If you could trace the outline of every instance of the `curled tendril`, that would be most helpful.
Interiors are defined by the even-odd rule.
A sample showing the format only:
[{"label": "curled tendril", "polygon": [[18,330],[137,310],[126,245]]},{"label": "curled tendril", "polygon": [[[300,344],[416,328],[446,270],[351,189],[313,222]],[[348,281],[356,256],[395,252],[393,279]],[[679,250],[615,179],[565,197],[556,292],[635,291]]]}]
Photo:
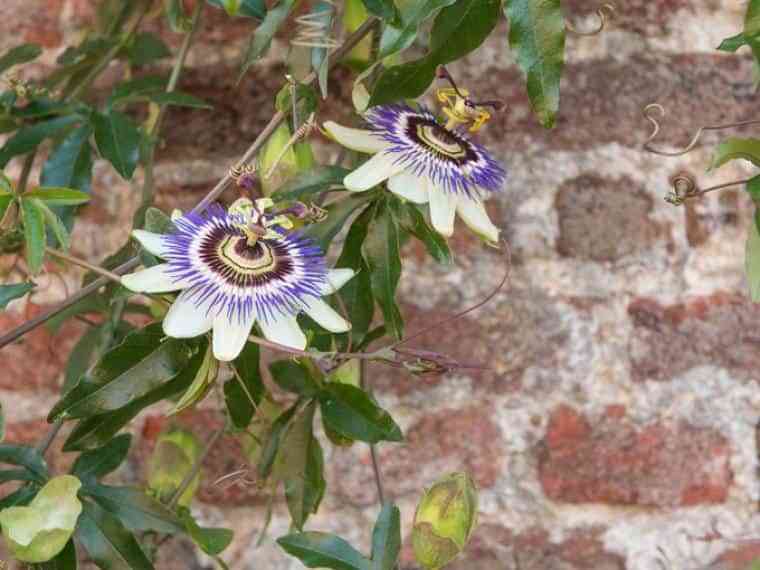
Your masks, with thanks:
[{"label": "curled tendril", "polygon": [[672,191],[665,197],[666,201],[674,205],[681,205],[688,199],[699,197],[707,193],[729,187],[739,185],[746,184],[750,179],[745,179],[728,182],[706,188],[700,189],[694,178],[689,173],[680,173],[671,178]]},{"label": "curled tendril", "polygon": [[596,14],[599,19],[599,23],[595,29],[588,31],[580,31],[575,28],[568,22],[566,22],[566,28],[570,32],[580,36],[593,36],[602,32],[605,28],[609,19],[615,18],[616,12],[615,4],[610,3],[605,3],[596,10]]},{"label": "curled tendril", "polygon": [[722,125],[709,125],[700,127],[690,142],[684,149],[676,151],[669,151],[653,148],[651,144],[653,140],[657,137],[660,131],[660,126],[657,115],[662,119],[667,114],[663,106],[657,103],[652,103],[643,108],[643,116],[654,126],[652,132],[643,145],[644,149],[654,154],[673,157],[683,155],[694,149],[705,131],[735,128],[756,124],[760,124],[760,120],[752,120],[726,124]]}]

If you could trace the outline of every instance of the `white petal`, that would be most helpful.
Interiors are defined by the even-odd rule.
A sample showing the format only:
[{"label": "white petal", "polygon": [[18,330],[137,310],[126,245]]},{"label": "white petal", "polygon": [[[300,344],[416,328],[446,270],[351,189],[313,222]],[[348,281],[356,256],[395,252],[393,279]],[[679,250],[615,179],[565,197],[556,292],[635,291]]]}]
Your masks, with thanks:
[{"label": "white petal", "polygon": [[164,257],[167,249],[165,244],[163,235],[138,229],[132,231],[132,235],[142,246],[145,249],[152,254],[160,257]]},{"label": "white petal", "polygon": [[456,195],[448,192],[441,188],[438,188],[431,185],[429,192],[429,199],[431,222],[434,228],[442,235],[448,237],[453,234],[454,224],[454,218],[456,209],[457,199]]},{"label": "white petal", "polygon": [[324,301],[319,298],[314,300],[310,300],[304,310],[314,321],[327,330],[334,333],[338,333],[345,332],[351,329],[351,324],[347,321],[338,313]]},{"label": "white petal", "polygon": [[173,279],[168,272],[169,264],[161,264],[122,276],[121,281],[122,285],[131,290],[136,292],[151,293],[158,293],[176,291],[185,288],[189,284]]},{"label": "white petal", "polygon": [[497,242],[499,235],[499,230],[492,222],[489,217],[481,200],[469,198],[465,196],[460,196],[457,201],[457,205],[456,209],[458,214],[468,227],[469,227],[476,233],[490,242]]},{"label": "white petal", "polygon": [[258,324],[263,334],[268,340],[293,348],[300,350],[305,349],[307,343],[305,335],[301,330],[298,324],[295,316],[278,316],[277,320],[267,322],[263,320],[259,321]]},{"label": "white petal", "polygon": [[344,184],[348,190],[355,191],[364,191],[369,189],[380,183],[390,177],[400,172],[405,168],[401,165],[393,162],[395,156],[382,152],[375,155],[362,165],[344,178]]},{"label": "white petal", "polygon": [[172,304],[163,321],[163,330],[166,335],[175,338],[190,338],[204,334],[211,329],[214,319],[214,314],[209,314],[207,304],[198,305],[196,300],[190,298],[191,291],[183,291]]},{"label": "white petal", "polygon": [[428,192],[425,180],[407,171],[404,171],[391,177],[388,182],[388,188],[396,194],[412,202],[419,204],[423,204],[428,202]]},{"label": "white petal", "polygon": [[239,355],[245,345],[255,320],[253,314],[246,320],[240,321],[234,316],[231,322],[228,317],[226,311],[223,311],[213,319],[213,353],[216,359],[223,361],[232,361]]},{"label": "white petal", "polygon": [[338,268],[329,270],[327,274],[327,282],[322,291],[322,295],[328,295],[336,292],[348,281],[355,275],[355,270],[348,268]]},{"label": "white petal", "polygon": [[362,130],[342,126],[332,121],[324,122],[324,129],[340,144],[353,150],[373,154],[378,152],[389,146],[389,143],[377,135],[368,130]]}]

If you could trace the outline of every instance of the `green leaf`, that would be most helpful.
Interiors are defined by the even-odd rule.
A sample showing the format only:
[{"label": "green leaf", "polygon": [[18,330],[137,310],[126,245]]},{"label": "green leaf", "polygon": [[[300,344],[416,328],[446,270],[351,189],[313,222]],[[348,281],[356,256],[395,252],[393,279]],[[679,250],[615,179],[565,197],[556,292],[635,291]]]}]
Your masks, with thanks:
[{"label": "green leaf", "polygon": [[169,502],[179,489],[186,477],[192,477],[177,502],[180,506],[186,506],[190,504],[200,484],[200,473],[198,472],[191,476],[196,461],[200,460],[202,451],[200,442],[193,432],[180,428],[171,428],[161,433],[149,461],[147,483],[150,494],[164,503]]},{"label": "green leaf", "polygon": [[86,485],[85,491],[99,506],[113,515],[129,530],[134,532],[143,531],[152,531],[170,534],[180,533],[184,530],[184,526],[177,516],[167,507],[155,499],[147,495],[143,489],[132,487],[119,487],[100,484]]},{"label": "green leaf", "polygon": [[375,401],[362,390],[352,385],[337,383],[328,383],[323,389],[319,396],[323,420],[332,429],[343,436],[353,439],[373,443],[381,441],[402,441],[403,437],[399,427],[388,413],[377,405]]},{"label": "green leaf", "polygon": [[71,538],[67,543],[62,551],[55,557],[49,561],[39,564],[34,568],[37,570],[77,570],[77,557],[76,548],[73,540]]},{"label": "green leaf", "polygon": [[104,446],[91,450],[83,452],[77,459],[74,464],[71,472],[81,480],[85,482],[97,480],[118,468],[126,458],[131,442],[131,434],[121,434],[113,439]]},{"label": "green leaf", "polygon": [[440,9],[452,5],[456,0],[413,0],[405,3],[402,7],[400,15],[401,22],[399,26],[386,25],[380,40],[379,58],[384,58],[409,47],[414,41],[417,36],[419,25],[432,16]]},{"label": "green leaf", "polygon": [[400,514],[398,507],[392,504],[385,502],[375,524],[372,539],[372,553],[371,557],[372,565],[372,570],[392,570],[395,568],[401,548],[401,537]]},{"label": "green leaf", "polygon": [[26,282],[24,283],[6,285],[0,285],[0,309],[5,309],[10,301],[24,296],[35,287],[35,284],[31,282]]},{"label": "green leaf", "polygon": [[760,33],[760,2],[757,0],[749,0],[746,13],[745,14],[743,33],[748,36],[754,36]]},{"label": "green leaf", "polygon": [[400,241],[399,229],[396,221],[387,208],[380,208],[378,213],[370,224],[367,237],[362,246],[362,252],[369,268],[373,296],[378,302],[382,311],[387,331],[398,339],[403,337],[403,320],[395,299],[397,285],[401,274]]},{"label": "green leaf", "polygon": [[0,511],[0,523],[5,540],[14,558],[21,561],[34,563],[45,562],[58,555],[70,540],[83,506],[76,496],[81,484],[77,478],[70,475],[61,475],[47,482],[40,490],[28,506],[14,506]]},{"label": "green leaf", "polygon": [[149,98],[155,103],[163,105],[170,105],[184,107],[204,109],[213,109],[212,105],[195,96],[179,91],[173,91],[171,92],[158,92],[149,95]]},{"label": "green leaf", "polygon": [[271,41],[275,34],[285,21],[298,0],[280,0],[273,8],[268,11],[262,22],[253,33],[246,51],[244,55],[238,79],[238,82],[251,66],[268,51]]},{"label": "green leaf", "polygon": [[216,556],[228,547],[234,536],[233,531],[225,528],[205,528],[198,525],[187,508],[181,508],[179,514],[187,532],[193,541],[202,551],[210,556]]},{"label": "green leaf", "polygon": [[375,192],[362,192],[360,193],[352,193],[346,198],[334,203],[327,207],[328,215],[326,219],[319,223],[312,224],[305,228],[304,233],[316,241],[323,251],[327,251],[332,240],[340,231],[345,225],[348,219],[354,212],[376,196]]},{"label": "green leaf", "polygon": [[179,375],[172,380],[163,384],[127,405],[111,412],[90,417],[79,422],[72,431],[64,445],[63,451],[71,451],[80,450],[106,444],[118,431],[132,420],[141,411],[151,405],[165,399],[173,397],[185,391],[189,386],[195,377],[204,357],[202,346],[201,349]]},{"label": "green leaf", "polygon": [[241,353],[232,363],[235,376],[224,383],[224,393],[227,406],[233,425],[238,428],[243,429],[247,428],[251,421],[265,391],[260,374],[259,363],[259,349],[257,344],[247,342]]},{"label": "green leaf", "polygon": [[57,418],[83,418],[110,411],[115,411],[144,396],[180,374],[190,361],[193,351],[189,345],[180,339],[165,338],[159,322],[128,335],[122,344],[107,352],[96,366],[70,391],[55,405],[49,416],[51,421]]},{"label": "green leaf", "polygon": [[32,125],[22,127],[10,138],[0,150],[0,169],[4,168],[10,160],[15,156],[28,153],[36,148],[44,139],[56,136],[73,125],[83,120],[77,115],[67,115],[36,123]]},{"label": "green leaf", "polygon": [[[498,23],[501,4],[500,0],[459,0],[440,11],[434,21],[430,38],[430,46],[431,56],[437,64],[444,64],[460,59],[474,50],[482,44]],[[540,0],[545,4],[552,0]]]},{"label": "green leaf", "polygon": [[430,49],[427,55],[421,59],[386,69],[378,78],[369,102],[370,106],[389,103],[405,98],[415,98],[423,94],[434,79],[437,66],[459,59],[481,45],[493,29],[498,21],[500,0],[459,0],[440,11],[435,19],[431,33]]},{"label": "green leaf", "polygon": [[32,61],[41,55],[42,51],[41,47],[36,44],[27,43],[16,46],[5,52],[0,58],[0,75],[15,65],[23,64]]},{"label": "green leaf", "polygon": [[39,488],[38,484],[29,483],[20,487],[19,489],[0,499],[0,510],[10,507],[20,505],[27,505],[36,495]]},{"label": "green leaf", "polygon": [[757,224],[760,223],[760,218],[756,210],[753,222],[750,226],[746,245],[745,262],[745,266],[750,296],[751,300],[756,303],[760,301],[760,231]]},{"label": "green leaf", "polygon": [[170,56],[171,52],[161,38],[149,32],[139,32],[127,49],[128,56],[132,64],[136,66],[146,65]]},{"label": "green leaf", "polygon": [[61,219],[41,200],[37,199],[33,199],[37,208],[42,212],[47,226],[52,230],[56,240],[64,251],[69,250],[70,241],[69,232]]},{"label": "green leaf", "polygon": [[352,324],[351,335],[353,342],[361,342],[371,324],[374,314],[374,300],[372,292],[369,267],[362,254],[362,246],[367,236],[369,225],[374,216],[374,208],[370,206],[363,211],[354,221],[346,237],[342,251],[336,263],[336,268],[346,267],[354,270],[357,274],[343,286],[338,292],[345,305],[349,320]]},{"label": "green leaf", "polygon": [[40,270],[43,263],[45,252],[45,244],[46,236],[45,231],[44,214],[34,199],[21,198],[21,209],[24,225],[24,232],[26,248],[26,257],[30,272],[35,276]]},{"label": "green leaf", "polygon": [[371,570],[370,562],[346,541],[332,534],[312,531],[313,532],[293,533],[277,539],[277,543],[289,554],[297,558],[306,566],[312,568],[325,567],[335,570]]},{"label": "green leaf", "polygon": [[398,23],[399,21],[399,14],[393,0],[362,0],[367,12],[376,16],[387,22]]},{"label": "green leaf", "polygon": [[[263,0],[234,0],[240,5],[235,15],[238,17],[247,17],[262,20],[266,14],[266,5]],[[207,0],[208,4],[224,9],[226,8],[224,4],[227,0]]]},{"label": "green leaf", "polygon": [[436,63],[429,58],[422,59],[391,67],[382,72],[378,78],[369,101],[370,106],[386,104],[402,99],[415,98],[422,95],[435,78]]},{"label": "green leaf", "polygon": [[237,15],[240,7],[240,0],[221,0],[221,3],[228,15],[233,17]]},{"label": "green leaf", "polygon": [[279,415],[273,423],[268,435],[268,438],[262,451],[261,458],[257,469],[259,476],[263,479],[268,478],[271,472],[280,447],[280,444],[287,431],[288,427],[298,408],[300,400]]},{"label": "green leaf", "polygon": [[312,397],[318,392],[319,387],[307,368],[301,364],[290,360],[282,360],[274,362],[269,365],[269,370],[278,386],[284,390],[294,393],[304,397]]},{"label": "green leaf", "polygon": [[0,463],[6,463],[23,467],[37,479],[40,483],[48,478],[48,470],[45,460],[36,448],[23,445],[5,443],[0,445]]},{"label": "green leaf", "polygon": [[301,200],[308,196],[343,187],[343,180],[350,172],[350,170],[336,166],[317,166],[316,168],[301,172],[296,175],[283,185],[274,193],[272,197],[275,201],[282,200]]},{"label": "green leaf", "polygon": [[409,203],[402,206],[408,218],[406,222],[402,224],[404,228],[422,242],[429,254],[439,263],[446,265],[451,265],[453,261],[450,249],[445,238],[429,226],[423,215],[415,204]]},{"label": "green leaf", "polygon": [[310,514],[315,513],[323,497],[325,489],[325,482],[323,474],[324,462],[321,447],[313,435],[313,419],[316,405],[311,402],[291,423],[277,453],[274,475],[276,479],[284,481],[285,495],[293,526],[300,530]]},{"label": "green leaf", "polygon": [[732,160],[741,159],[749,161],[756,166],[760,166],[760,139],[750,138],[743,138],[729,137],[720,143],[715,151],[710,165],[708,170],[713,170],[722,166]]},{"label": "green leaf", "polygon": [[735,52],[741,47],[745,45],[750,45],[751,39],[744,35],[744,33],[740,33],[736,35],[725,39],[724,39],[718,47],[717,49],[720,51],[731,52]]},{"label": "green leaf", "polygon": [[69,188],[51,187],[39,187],[24,194],[24,198],[35,198],[43,201],[47,204],[52,206],[75,205],[79,205],[88,202],[91,198],[90,194]]},{"label": "green leaf", "polygon": [[165,92],[168,81],[167,77],[153,75],[149,75],[136,78],[119,83],[115,86],[108,100],[108,106],[112,106],[115,104],[124,100],[145,98],[151,94]]},{"label": "green leaf", "polygon": [[140,133],[132,120],[126,115],[118,111],[111,109],[104,114],[98,113],[93,114],[92,119],[96,143],[102,156],[110,162],[118,173],[126,180],[130,180],[136,167],[139,156]]},{"label": "green leaf", "polygon": [[107,339],[105,337],[111,338],[112,326],[110,322],[106,322],[100,325],[88,328],[70,352],[64,375],[64,383],[62,389],[62,394],[71,389],[87,371],[90,367],[92,363],[94,355],[97,354]]},{"label": "green leaf", "polygon": [[92,559],[101,568],[112,570],[153,570],[153,566],[140,547],[136,539],[119,521],[116,517],[106,511],[96,504],[86,501],[77,528],[76,537]]},{"label": "green leaf", "polygon": [[88,193],[91,189],[92,171],[93,165],[92,150],[89,139],[92,134],[92,126],[86,124],[71,131],[49,155],[42,168],[40,182],[45,187],[73,188]]},{"label": "green leaf", "polygon": [[543,126],[549,128],[554,126],[559,106],[560,81],[564,60],[565,26],[559,0],[506,0],[505,13],[510,22],[509,40],[510,48],[516,52],[518,64],[527,77],[527,90],[533,111]]}]

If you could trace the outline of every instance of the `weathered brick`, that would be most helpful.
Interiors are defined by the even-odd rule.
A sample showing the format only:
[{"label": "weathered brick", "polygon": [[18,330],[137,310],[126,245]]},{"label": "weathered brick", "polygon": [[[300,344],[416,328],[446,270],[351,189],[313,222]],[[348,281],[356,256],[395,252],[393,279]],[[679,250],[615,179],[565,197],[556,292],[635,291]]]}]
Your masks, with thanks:
[{"label": "weathered brick", "polygon": [[663,305],[652,299],[646,298],[635,299],[628,307],[628,314],[635,326],[629,347],[633,377],[637,381],[652,380],[665,381],[703,364],[730,368],[739,378],[756,379],[760,364],[760,353],[757,349],[760,338],[755,332],[760,326],[760,306],[752,303],[744,296],[726,293],[718,293],[709,296],[694,298],[688,301],[671,305]]},{"label": "weathered brick", "polygon": [[545,437],[537,449],[539,476],[544,493],[552,500],[569,503],[603,503],[613,505],[629,505],[665,507],[723,503],[733,479],[730,463],[731,445],[723,435],[709,428],[696,427],[683,422],[675,424],[659,422],[640,427],[625,418],[604,416],[593,422],[569,406],[558,406],[551,415]]},{"label": "weathered brick", "polygon": [[584,175],[564,183],[560,188],[556,198],[556,207],[559,221],[560,233],[557,243],[557,249],[561,255],[599,261],[614,261],[623,257],[650,248],[661,232],[657,225],[648,218],[652,207],[652,198],[631,180],[625,177],[617,179],[604,179],[596,175]]}]

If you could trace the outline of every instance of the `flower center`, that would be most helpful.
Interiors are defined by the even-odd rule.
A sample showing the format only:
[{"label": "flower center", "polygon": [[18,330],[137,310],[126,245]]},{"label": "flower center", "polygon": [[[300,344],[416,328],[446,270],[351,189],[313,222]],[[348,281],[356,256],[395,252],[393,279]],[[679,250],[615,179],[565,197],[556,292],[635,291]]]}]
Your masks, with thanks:
[{"label": "flower center", "polygon": [[252,287],[264,285],[272,280],[282,279],[293,272],[293,263],[284,245],[278,241],[260,238],[250,243],[248,236],[237,228],[226,228],[220,227],[209,233],[200,245],[199,252],[203,264],[214,273],[231,285],[239,287]]},{"label": "flower center", "polygon": [[221,259],[241,273],[248,275],[260,275],[267,272],[276,270],[277,262],[271,247],[259,239],[251,244],[247,236],[229,236],[217,246],[217,253]]},{"label": "flower center", "polygon": [[406,133],[408,137],[431,153],[442,159],[462,165],[477,158],[468,141],[458,136],[456,132],[450,131],[432,119],[419,116],[413,116],[408,118]]}]

